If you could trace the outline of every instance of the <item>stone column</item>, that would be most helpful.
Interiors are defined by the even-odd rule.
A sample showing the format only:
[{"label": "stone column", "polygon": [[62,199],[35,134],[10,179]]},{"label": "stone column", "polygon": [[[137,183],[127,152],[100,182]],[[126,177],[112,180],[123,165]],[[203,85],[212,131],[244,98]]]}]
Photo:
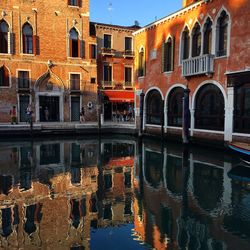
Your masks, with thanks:
[{"label": "stone column", "polygon": [[228,96],[227,100],[225,104],[225,118],[224,123],[225,121],[224,130],[224,140],[229,142],[232,141],[233,125],[233,120],[234,102],[234,88],[232,87],[228,87],[227,90]]}]

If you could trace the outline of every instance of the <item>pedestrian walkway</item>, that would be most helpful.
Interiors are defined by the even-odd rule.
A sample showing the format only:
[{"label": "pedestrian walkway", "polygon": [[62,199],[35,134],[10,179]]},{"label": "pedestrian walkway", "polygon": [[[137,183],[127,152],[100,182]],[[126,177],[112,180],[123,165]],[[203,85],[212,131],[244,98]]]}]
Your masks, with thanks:
[{"label": "pedestrian walkway", "polygon": [[[21,123],[14,125],[7,123],[0,123],[0,137],[10,135],[26,135],[32,133],[39,135],[40,134],[59,134],[57,133],[64,134],[79,134],[98,133],[99,130],[97,122],[86,122],[82,123],[76,122],[41,122],[37,123],[33,123],[33,127],[31,131],[30,124],[25,123]],[[136,133],[136,127],[135,123],[119,123],[109,121],[111,122],[104,122],[101,126],[101,132],[112,133]]]}]

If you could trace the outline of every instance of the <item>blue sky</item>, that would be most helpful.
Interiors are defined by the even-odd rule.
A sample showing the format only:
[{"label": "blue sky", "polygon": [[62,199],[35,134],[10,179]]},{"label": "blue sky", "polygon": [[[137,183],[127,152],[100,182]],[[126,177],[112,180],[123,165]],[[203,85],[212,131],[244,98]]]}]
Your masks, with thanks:
[{"label": "blue sky", "polygon": [[128,26],[133,25],[135,20],[139,21],[140,26],[144,26],[152,22],[178,10],[182,7],[182,0],[152,0],[154,1],[146,0],[90,0],[90,19],[91,21]]}]

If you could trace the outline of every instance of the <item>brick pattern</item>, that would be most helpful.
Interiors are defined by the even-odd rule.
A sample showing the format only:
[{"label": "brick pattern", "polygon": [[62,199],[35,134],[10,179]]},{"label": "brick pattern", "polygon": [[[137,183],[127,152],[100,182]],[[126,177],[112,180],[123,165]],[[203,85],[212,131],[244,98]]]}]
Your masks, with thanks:
[{"label": "brick pattern", "polygon": [[[96,63],[89,58],[89,43],[95,42],[95,38],[89,36],[89,1],[81,1],[81,7],[69,6],[67,0],[46,1],[16,0],[7,1],[3,0],[0,7],[3,18],[9,25],[10,31],[13,35],[13,54],[0,54],[0,66],[4,65],[10,70],[11,82],[10,88],[0,88],[0,122],[7,122],[10,120],[9,115],[9,110],[12,105],[19,106],[18,102],[17,83],[16,79],[18,69],[30,70],[31,80],[31,85],[32,107],[34,111],[39,107],[35,100],[35,93],[34,88],[35,84],[39,84],[38,79],[48,71],[48,64],[52,63],[51,71],[63,84],[64,96],[68,96],[69,92],[68,85],[70,72],[81,73],[82,83],[81,89],[84,97],[81,105],[86,106],[89,99],[96,105],[96,84],[91,84],[89,80],[93,77],[96,78]],[[22,53],[22,25],[27,22],[33,27],[33,34],[37,36],[36,47],[36,55],[28,55]],[[82,58],[69,58],[69,44],[68,35],[69,31],[73,26],[79,32],[79,38],[84,41],[83,46],[85,56]],[[63,108],[65,114],[64,121],[69,121],[69,103],[65,97]],[[92,110],[87,114],[88,120],[96,121],[96,115]]]}]

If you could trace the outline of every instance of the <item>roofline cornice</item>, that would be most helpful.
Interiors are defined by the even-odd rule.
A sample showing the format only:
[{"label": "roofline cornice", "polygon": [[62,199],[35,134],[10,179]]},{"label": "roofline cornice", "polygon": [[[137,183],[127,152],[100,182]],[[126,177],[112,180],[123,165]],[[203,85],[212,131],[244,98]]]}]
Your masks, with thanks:
[{"label": "roofline cornice", "polygon": [[207,0],[203,0],[199,2],[198,2],[181,9],[180,10],[169,15],[160,19],[159,20],[149,24],[142,28],[134,32],[133,33],[134,36],[146,31],[155,27],[159,25],[160,24],[167,22],[165,21],[170,21],[172,19],[177,18],[177,17],[182,15],[202,5],[203,4],[208,2]]}]

